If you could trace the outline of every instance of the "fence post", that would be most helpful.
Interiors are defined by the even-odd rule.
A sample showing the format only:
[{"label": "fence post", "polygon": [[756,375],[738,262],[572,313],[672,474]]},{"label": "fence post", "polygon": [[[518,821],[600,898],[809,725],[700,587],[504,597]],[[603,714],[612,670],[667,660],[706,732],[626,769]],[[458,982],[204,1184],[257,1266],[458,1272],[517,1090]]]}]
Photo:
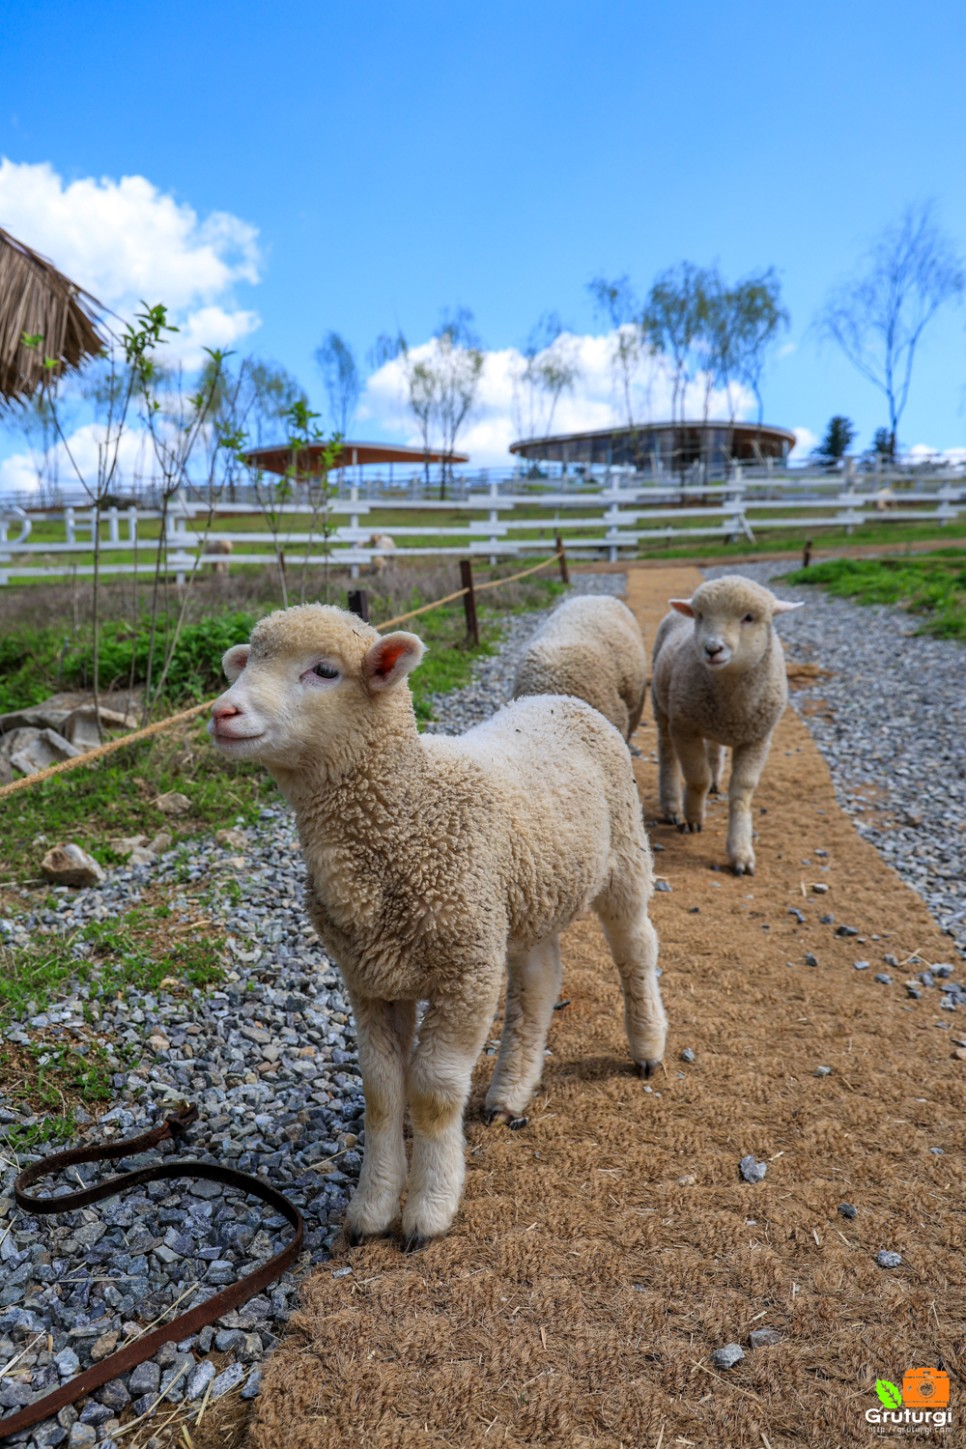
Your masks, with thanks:
[{"label": "fence post", "polygon": [[[356,532],[359,527],[359,514],[353,510],[350,514],[350,528]],[[357,485],[353,484],[350,488],[350,503],[355,506],[358,502],[359,491]],[[359,576],[359,565],[355,562],[350,565],[350,578],[356,580]],[[360,544],[357,538],[353,536],[352,547],[357,550]],[[366,591],[355,591],[364,594]],[[373,557],[370,555],[370,565]]]},{"label": "fence post", "polygon": [[802,567],[806,568],[810,566],[813,545],[813,541],[809,538],[804,545],[802,560]]},{"label": "fence post", "polygon": [[468,641],[476,648],[480,643],[472,565],[471,560],[465,559],[460,561],[461,587],[466,591],[463,596]]},{"label": "fence post", "polygon": [[[498,483],[495,478],[490,484],[489,493],[490,508],[489,513],[489,521],[494,530],[489,540],[491,548],[496,549],[498,545],[498,539],[495,533],[500,521],[499,506],[499,488]],[[491,567],[496,565],[497,559],[495,552],[490,555],[489,562]]]},{"label": "fence post", "polygon": [[348,610],[365,622],[369,623],[369,605],[367,589],[348,590]]},{"label": "fence post", "polygon": [[559,563],[561,579],[564,585],[569,585],[569,572],[564,543],[562,536],[558,534],[556,536],[555,545]]}]

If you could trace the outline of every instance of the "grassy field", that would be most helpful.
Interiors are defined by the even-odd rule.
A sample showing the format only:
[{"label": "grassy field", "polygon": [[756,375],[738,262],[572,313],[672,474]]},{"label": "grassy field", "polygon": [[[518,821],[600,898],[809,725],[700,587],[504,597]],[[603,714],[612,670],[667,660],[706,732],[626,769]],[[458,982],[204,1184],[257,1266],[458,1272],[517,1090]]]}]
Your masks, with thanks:
[{"label": "grassy field", "polygon": [[906,557],[872,559],[868,558],[828,560],[785,576],[785,582],[796,585],[822,586],[837,596],[849,598],[861,604],[880,604],[898,606],[923,618],[919,633],[941,638],[966,640],[966,550],[944,549]]}]

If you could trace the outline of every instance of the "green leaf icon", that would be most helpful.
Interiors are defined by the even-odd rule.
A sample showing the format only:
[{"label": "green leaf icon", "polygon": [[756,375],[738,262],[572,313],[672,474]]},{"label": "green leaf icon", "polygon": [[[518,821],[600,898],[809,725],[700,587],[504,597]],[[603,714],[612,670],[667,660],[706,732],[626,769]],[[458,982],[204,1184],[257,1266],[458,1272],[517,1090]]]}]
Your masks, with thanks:
[{"label": "green leaf icon", "polygon": [[901,1391],[891,1380],[877,1379],[875,1384],[876,1392],[882,1404],[889,1409],[898,1409],[902,1403],[902,1396]]}]

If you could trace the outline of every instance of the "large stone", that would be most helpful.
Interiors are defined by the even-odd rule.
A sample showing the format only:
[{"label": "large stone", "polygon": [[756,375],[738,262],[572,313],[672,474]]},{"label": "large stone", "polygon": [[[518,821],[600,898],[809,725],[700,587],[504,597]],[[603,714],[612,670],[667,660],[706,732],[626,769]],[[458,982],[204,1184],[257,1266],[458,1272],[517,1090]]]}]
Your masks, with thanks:
[{"label": "large stone", "polygon": [[41,863],[41,870],[45,878],[53,884],[80,887],[90,886],[102,883],[106,878],[105,872],[94,858],[74,843],[63,843],[49,850]]},{"label": "large stone", "polygon": [[174,790],[156,798],[152,804],[167,815],[175,816],[187,813],[191,810],[191,802],[185,795]]},{"label": "large stone", "polygon": [[42,729],[22,728],[0,738],[0,749],[9,758],[12,765],[24,775],[34,773],[67,759],[75,757],[83,752],[54,730],[49,728]]},{"label": "large stone", "polygon": [[[67,718],[62,727],[63,734],[76,746],[83,750],[96,748],[107,735],[108,730],[134,730],[138,724],[137,716],[101,707],[98,712],[92,703],[75,709]],[[98,729],[98,713],[100,718],[100,733]]]}]

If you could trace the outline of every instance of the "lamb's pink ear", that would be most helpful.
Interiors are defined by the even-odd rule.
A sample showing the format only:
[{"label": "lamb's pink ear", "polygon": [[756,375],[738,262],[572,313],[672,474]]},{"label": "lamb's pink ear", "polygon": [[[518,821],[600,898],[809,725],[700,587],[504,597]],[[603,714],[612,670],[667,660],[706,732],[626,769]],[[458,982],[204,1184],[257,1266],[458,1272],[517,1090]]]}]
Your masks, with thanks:
[{"label": "lamb's pink ear", "polygon": [[250,645],[235,645],[225,653],[222,660],[223,671],[231,684],[235,682],[246,666],[250,652]]},{"label": "lamb's pink ear", "polygon": [[424,646],[418,637],[410,633],[398,631],[384,637],[373,644],[365,656],[362,667],[363,677],[371,691],[386,690],[398,684],[408,673],[420,663],[424,652]]},{"label": "lamb's pink ear", "polygon": [[774,615],[786,613],[804,607],[804,601],[794,602],[775,600],[772,611]]},{"label": "lamb's pink ear", "polygon": [[676,599],[669,599],[670,607],[686,617],[694,618],[694,609],[690,600]]}]

